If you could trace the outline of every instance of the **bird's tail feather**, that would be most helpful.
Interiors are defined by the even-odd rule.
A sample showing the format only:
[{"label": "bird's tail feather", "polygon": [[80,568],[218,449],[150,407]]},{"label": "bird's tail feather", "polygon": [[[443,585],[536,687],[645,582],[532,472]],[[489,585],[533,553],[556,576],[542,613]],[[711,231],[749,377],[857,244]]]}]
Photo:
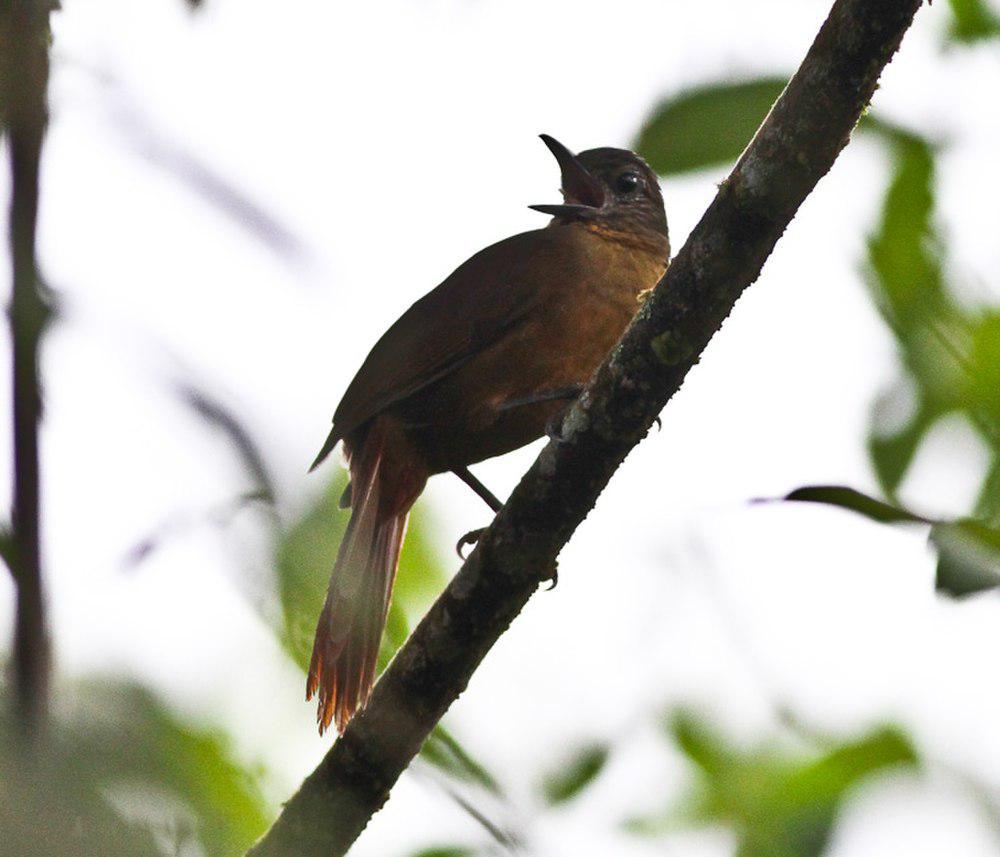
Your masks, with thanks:
[{"label": "bird's tail feather", "polygon": [[317,720],[322,734],[332,721],[341,733],[353,715],[365,703],[373,685],[378,654],[409,511],[426,478],[412,473],[409,468],[395,467],[386,432],[376,423],[350,460],[352,484],[352,514],[333,569],[326,598],[317,627],[307,683],[306,699],[318,694]]}]

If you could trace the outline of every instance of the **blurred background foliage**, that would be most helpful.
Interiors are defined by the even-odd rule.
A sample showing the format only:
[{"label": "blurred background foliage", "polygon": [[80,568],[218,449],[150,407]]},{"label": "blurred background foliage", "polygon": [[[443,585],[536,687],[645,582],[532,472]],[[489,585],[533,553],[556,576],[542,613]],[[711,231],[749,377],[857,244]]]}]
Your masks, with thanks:
[{"label": "blurred background foliage", "polygon": [[[1000,309],[957,278],[946,236],[936,214],[937,158],[943,144],[867,115],[860,128],[884,149],[888,178],[881,207],[858,268],[896,345],[899,372],[895,382],[873,404],[867,445],[882,497],[872,497],[846,486],[807,486],[783,499],[841,506],[887,526],[924,526],[939,556],[938,589],[949,595],[963,595],[1000,585]],[[262,772],[238,759],[222,727],[191,718],[149,688],[115,677],[95,677],[68,687],[57,681],[46,754],[29,758],[13,739],[9,723],[0,723],[0,854],[124,855],[230,855],[242,853],[276,815],[258,785]],[[859,737],[819,738],[793,723],[774,743],[748,748],[734,745],[694,711],[646,712],[648,721],[662,723],[660,737],[687,759],[691,777],[686,800],[651,814],[621,818],[631,835],[651,839],[682,826],[723,825],[732,830],[740,857],[810,857],[824,853],[843,804],[863,780],[892,769],[920,773],[922,763],[911,741],[892,725]],[[269,510],[273,497],[266,456],[238,418],[204,392],[183,390],[183,398],[208,428],[223,432],[252,482],[252,489],[234,500],[233,509],[256,503],[272,549],[273,603],[254,601],[289,659],[304,672],[330,566],[349,514],[338,506],[346,475],[338,471],[314,504],[288,523]],[[636,147],[665,178],[735,162],[788,79],[786,73],[706,81],[670,95],[650,112],[635,142]],[[444,843],[412,853],[414,857],[469,857],[530,851],[530,831],[495,819],[510,816],[512,799],[495,776],[442,725],[424,746],[419,762],[479,827],[482,835],[467,843]],[[937,520],[901,504],[898,490],[930,430],[946,416],[965,418],[989,450],[975,506],[957,520]],[[451,566],[438,552],[434,522],[425,506],[417,506],[404,548],[380,660],[386,664],[444,584]],[[538,811],[557,812],[592,788],[615,757],[615,745],[593,741],[570,752],[555,770],[539,771],[532,801]],[[1000,37],[1000,19],[981,0],[950,0],[951,20],[941,55]],[[140,540],[130,562],[140,564],[170,532]]]}]

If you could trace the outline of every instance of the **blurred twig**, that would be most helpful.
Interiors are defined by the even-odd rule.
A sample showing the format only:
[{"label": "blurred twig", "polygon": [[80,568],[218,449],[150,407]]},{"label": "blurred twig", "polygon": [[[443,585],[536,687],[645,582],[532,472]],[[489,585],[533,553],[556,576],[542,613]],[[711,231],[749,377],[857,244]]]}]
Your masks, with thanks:
[{"label": "blurred twig", "polygon": [[177,392],[182,401],[203,420],[221,431],[239,456],[240,462],[247,473],[252,478],[254,499],[260,499],[269,504],[275,503],[275,488],[262,453],[257,443],[235,413],[220,401],[204,391],[186,383],[178,385]]},{"label": "blurred twig", "polygon": [[175,384],[175,393],[190,410],[203,422],[222,433],[251,482],[251,487],[226,500],[198,513],[173,516],[162,523],[133,546],[128,552],[123,563],[126,570],[134,570],[167,540],[201,524],[222,528],[228,526],[238,514],[248,507],[255,506],[268,510],[273,516],[276,499],[275,487],[262,451],[250,432],[233,410],[213,395],[187,382]]},{"label": "blurred twig", "polygon": [[625,336],[566,416],[560,440],[545,447],[467,561],[381,677],[368,704],[284,808],[275,825],[251,853],[253,857],[343,855],[386,800],[394,782],[416,754],[431,728],[466,686],[477,666],[543,580],[550,578],[559,551],[580,524],[623,459],[647,432],[658,413],[675,393],[746,287],[756,279],[767,257],[802,202],[831,167],[873,93],[881,71],[894,54],[921,0],[838,0],[803,63]]},{"label": "blurred twig", "polygon": [[14,650],[16,724],[25,738],[32,739],[42,731],[46,717],[49,655],[41,576],[40,539],[38,426],[41,410],[38,370],[39,342],[51,312],[41,296],[36,256],[36,231],[40,158],[47,117],[46,98],[49,41],[48,18],[49,4],[27,0],[10,0],[0,7],[0,105],[8,139],[11,186],[9,229],[13,283],[9,317],[13,355],[12,366],[12,395],[14,476],[11,535],[7,550],[17,592]]}]

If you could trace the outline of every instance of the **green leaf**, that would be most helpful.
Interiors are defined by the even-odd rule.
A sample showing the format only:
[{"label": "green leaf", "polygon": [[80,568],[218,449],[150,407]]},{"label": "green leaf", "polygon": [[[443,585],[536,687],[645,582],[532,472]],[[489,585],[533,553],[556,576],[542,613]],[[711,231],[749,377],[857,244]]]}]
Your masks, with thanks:
[{"label": "green leaf", "polygon": [[794,490],[783,499],[787,501],[810,502],[836,506],[862,515],[879,523],[929,523],[929,520],[910,511],[874,498],[852,488],[841,486],[810,486]]},{"label": "green leaf", "polygon": [[1000,35],[1000,17],[982,0],[948,0],[952,15],[952,19],[948,32],[948,38],[953,42],[971,44],[986,39],[994,38]]},{"label": "green leaf", "polygon": [[652,168],[661,175],[671,175],[732,163],[738,158],[787,83],[788,77],[775,76],[729,83],[720,83],[687,89],[663,102],[655,109],[640,132],[634,148],[646,158]]},{"label": "green leaf", "polygon": [[951,523],[939,523],[932,528],[930,538],[938,552],[936,583],[937,589],[957,597],[973,594],[1000,586],[1000,529],[995,529],[977,521],[965,520]]},{"label": "green leaf", "polygon": [[576,797],[599,776],[605,766],[609,756],[609,747],[605,744],[592,744],[579,749],[561,767],[544,778],[541,785],[541,791],[544,798],[550,805],[562,804]]}]

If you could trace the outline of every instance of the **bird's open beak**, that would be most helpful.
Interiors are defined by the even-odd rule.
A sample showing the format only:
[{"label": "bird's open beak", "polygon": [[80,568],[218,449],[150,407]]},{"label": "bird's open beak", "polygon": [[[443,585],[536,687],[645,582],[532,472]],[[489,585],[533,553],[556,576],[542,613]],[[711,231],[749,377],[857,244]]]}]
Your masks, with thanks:
[{"label": "bird's open beak", "polygon": [[607,197],[603,184],[586,170],[574,154],[557,140],[545,133],[539,136],[552,153],[559,164],[562,176],[561,180],[562,190],[565,202],[561,205],[530,205],[531,209],[555,216],[586,216],[594,213],[605,204]]}]

